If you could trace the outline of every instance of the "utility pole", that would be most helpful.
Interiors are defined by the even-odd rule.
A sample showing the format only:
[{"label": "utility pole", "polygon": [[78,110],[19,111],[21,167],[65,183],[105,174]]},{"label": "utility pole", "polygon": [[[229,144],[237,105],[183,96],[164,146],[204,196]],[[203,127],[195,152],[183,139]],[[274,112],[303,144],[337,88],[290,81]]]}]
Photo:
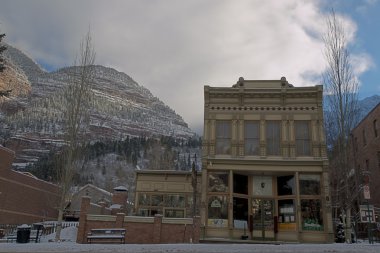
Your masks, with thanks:
[{"label": "utility pole", "polygon": [[191,242],[195,237],[195,227],[196,229],[195,221],[197,206],[196,208],[197,198],[197,172],[196,168],[195,163],[193,160],[192,167],[192,179],[193,197],[193,211],[192,209],[193,217],[193,222],[192,237]]},{"label": "utility pole", "polygon": [[364,176],[364,182],[363,191],[364,199],[366,200],[368,220],[368,236],[369,244],[373,244],[371,226],[372,228],[371,222],[372,224],[372,213],[370,207],[370,202],[369,204],[370,197],[369,178],[369,171],[366,171],[366,173]]}]

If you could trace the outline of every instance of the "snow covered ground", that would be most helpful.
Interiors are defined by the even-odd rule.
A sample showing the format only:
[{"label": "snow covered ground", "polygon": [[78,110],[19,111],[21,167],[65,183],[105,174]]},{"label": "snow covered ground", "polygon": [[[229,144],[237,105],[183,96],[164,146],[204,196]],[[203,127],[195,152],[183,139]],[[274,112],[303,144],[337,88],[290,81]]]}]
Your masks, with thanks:
[{"label": "snow covered ground", "polygon": [[263,244],[224,244],[220,243],[214,244],[127,244],[79,244],[75,243],[77,231],[76,227],[69,227],[62,230],[61,239],[64,241],[59,243],[51,242],[55,237],[55,233],[42,237],[40,243],[28,243],[24,244],[14,243],[0,243],[0,253],[8,253],[12,252],[25,253],[35,253],[39,252],[46,253],[80,253],[84,252],[105,253],[159,253],[163,252],[168,253],[253,253],[257,252],[270,253],[321,253],[329,253],[333,252],[342,253],[380,253],[380,243],[370,244],[365,242],[354,244]]},{"label": "snow covered ground", "polygon": [[73,242],[66,242],[56,243],[43,242],[39,243],[18,244],[16,243],[0,243],[0,252],[22,252],[27,253],[42,252],[46,253],[49,252],[56,253],[60,252],[75,253],[83,252],[106,253],[157,253],[161,252],[172,253],[250,253],[254,252],[273,253],[285,252],[290,253],[328,253],[333,252],[358,253],[362,252],[366,253],[371,252],[376,253],[380,252],[380,243],[370,245],[369,243],[353,244],[283,244],[279,245],[267,244],[158,244],[125,244],[121,245],[99,244],[77,244]]}]

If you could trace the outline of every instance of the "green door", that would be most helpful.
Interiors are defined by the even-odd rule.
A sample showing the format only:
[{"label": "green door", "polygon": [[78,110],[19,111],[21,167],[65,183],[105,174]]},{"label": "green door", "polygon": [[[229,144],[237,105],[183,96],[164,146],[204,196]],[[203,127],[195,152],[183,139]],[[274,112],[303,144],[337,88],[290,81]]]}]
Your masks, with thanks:
[{"label": "green door", "polygon": [[252,222],[253,228],[252,235],[254,239],[263,240],[269,240],[274,239],[274,221],[273,217],[274,207],[274,201],[271,199],[252,199],[252,218],[253,216]]}]

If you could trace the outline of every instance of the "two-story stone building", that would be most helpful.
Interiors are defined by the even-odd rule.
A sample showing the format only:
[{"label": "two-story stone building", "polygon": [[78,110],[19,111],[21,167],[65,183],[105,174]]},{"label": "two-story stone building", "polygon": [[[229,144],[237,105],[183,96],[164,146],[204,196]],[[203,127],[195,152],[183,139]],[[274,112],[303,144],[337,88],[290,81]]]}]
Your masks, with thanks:
[{"label": "two-story stone building", "polygon": [[247,239],[262,241],[333,242],[333,232],[331,214],[331,204],[329,188],[328,164],[323,124],[323,88],[319,85],[311,87],[293,87],[284,77],[279,80],[245,80],[241,78],[231,87],[204,87],[204,127],[202,161],[201,223],[204,227],[204,238]]}]

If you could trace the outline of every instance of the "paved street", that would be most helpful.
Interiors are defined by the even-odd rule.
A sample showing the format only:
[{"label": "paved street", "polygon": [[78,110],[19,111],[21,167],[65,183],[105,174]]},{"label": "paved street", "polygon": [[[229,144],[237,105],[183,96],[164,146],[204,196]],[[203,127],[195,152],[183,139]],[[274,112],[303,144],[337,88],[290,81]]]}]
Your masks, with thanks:
[{"label": "paved street", "polygon": [[0,252],[37,253],[57,253],[62,252],[79,253],[84,252],[107,253],[119,253],[124,252],[129,253],[156,253],[160,252],[175,253],[250,253],[261,252],[266,253],[299,253],[297,252],[316,253],[336,252],[353,253],[376,253],[380,252],[380,244],[370,245],[366,243],[356,244],[283,244],[279,245],[265,244],[162,244],[158,245],[148,244],[127,244],[123,245],[87,244],[78,244],[70,242],[62,243],[30,243],[26,244],[8,243],[0,243]]}]

